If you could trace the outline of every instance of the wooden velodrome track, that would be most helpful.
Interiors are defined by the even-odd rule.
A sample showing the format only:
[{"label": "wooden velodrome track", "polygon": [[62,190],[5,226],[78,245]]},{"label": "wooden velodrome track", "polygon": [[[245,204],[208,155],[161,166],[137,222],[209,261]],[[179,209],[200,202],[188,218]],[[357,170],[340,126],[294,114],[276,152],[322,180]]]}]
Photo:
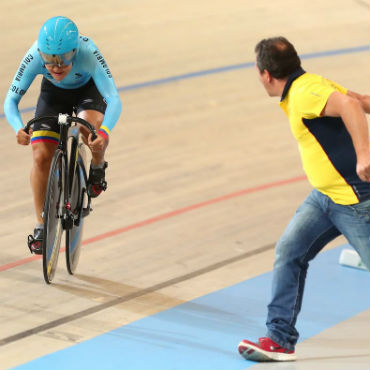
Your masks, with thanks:
[{"label": "wooden velodrome track", "polygon": [[[304,69],[330,77],[352,90],[364,93],[369,92],[369,55],[367,51],[328,55],[327,51],[369,45],[369,3],[364,0],[283,0],[279,2],[238,0],[107,0],[103,2],[66,0],[61,2],[13,0],[0,2],[2,52],[0,76],[0,91],[3,99],[21,59],[36,37],[43,20],[55,15],[65,15],[74,19],[81,32],[94,40],[108,62],[123,101],[123,115],[113,131],[107,155],[109,190],[94,202],[94,212],[86,221],[84,244],[77,275],[67,275],[62,252],[54,281],[51,286],[44,285],[40,260],[31,257],[26,246],[26,236],[35,226],[29,179],[31,149],[16,145],[15,134],[2,115],[0,119],[2,160],[0,168],[2,200],[0,216],[1,251],[0,256],[0,331],[1,335],[0,368],[6,369],[85,340],[138,319],[271,270],[273,259],[273,247],[296,208],[311,189],[304,177],[296,145],[289,130],[287,120],[274,99],[268,97],[259,82],[254,68],[247,64],[242,68],[231,67],[254,61],[254,46],[263,37],[284,35],[295,44],[300,54],[314,55],[303,60]],[[289,369],[367,369],[369,364],[369,314],[366,312],[299,345],[296,352],[303,360],[290,365]],[[31,118],[39,87],[38,78],[21,101],[24,121]],[[345,239],[338,238],[331,246],[343,244]],[[161,82],[140,86],[135,85],[156,80]],[[105,303],[107,307],[94,312],[94,308]],[[115,305],[108,304],[120,297],[124,297]],[[346,335],[351,344],[338,339]],[[78,315],[91,308],[91,314]],[[180,75],[179,79],[160,80]]]}]

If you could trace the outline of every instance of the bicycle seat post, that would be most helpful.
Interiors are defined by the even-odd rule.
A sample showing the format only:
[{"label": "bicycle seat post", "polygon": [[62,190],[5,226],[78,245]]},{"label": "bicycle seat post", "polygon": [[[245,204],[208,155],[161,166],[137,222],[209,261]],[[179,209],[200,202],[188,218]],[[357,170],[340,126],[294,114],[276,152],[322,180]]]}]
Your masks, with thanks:
[{"label": "bicycle seat post", "polygon": [[68,114],[64,114],[60,113],[58,117],[58,124],[63,125],[69,125],[68,118],[69,117]]}]

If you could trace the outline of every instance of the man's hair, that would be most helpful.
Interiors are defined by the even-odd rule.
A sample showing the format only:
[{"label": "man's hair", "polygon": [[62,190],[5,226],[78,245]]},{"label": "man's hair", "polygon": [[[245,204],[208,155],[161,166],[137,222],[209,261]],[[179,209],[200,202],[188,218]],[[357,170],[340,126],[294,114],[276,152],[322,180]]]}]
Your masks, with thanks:
[{"label": "man's hair", "polygon": [[257,67],[262,72],[266,70],[275,78],[282,79],[287,77],[301,66],[301,61],[293,45],[284,37],[275,37],[273,38],[263,39],[256,45],[255,50],[257,57]]}]

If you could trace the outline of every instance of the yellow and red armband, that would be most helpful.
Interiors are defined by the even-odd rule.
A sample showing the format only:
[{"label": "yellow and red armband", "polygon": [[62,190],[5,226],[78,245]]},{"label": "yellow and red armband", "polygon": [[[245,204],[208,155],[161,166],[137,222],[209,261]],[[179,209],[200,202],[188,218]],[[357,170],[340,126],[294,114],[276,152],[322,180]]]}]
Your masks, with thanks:
[{"label": "yellow and red armband", "polygon": [[101,126],[98,132],[98,133],[106,139],[109,137],[110,131],[106,126]]}]

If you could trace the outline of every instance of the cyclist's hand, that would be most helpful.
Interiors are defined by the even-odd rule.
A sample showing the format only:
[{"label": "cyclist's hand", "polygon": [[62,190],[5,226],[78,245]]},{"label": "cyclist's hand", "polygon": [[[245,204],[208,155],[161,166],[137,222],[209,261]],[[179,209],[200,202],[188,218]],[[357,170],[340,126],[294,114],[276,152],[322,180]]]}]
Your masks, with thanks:
[{"label": "cyclist's hand", "polygon": [[32,133],[32,129],[30,129],[28,134],[25,132],[23,128],[19,130],[16,135],[17,143],[21,145],[29,145],[31,139]]},{"label": "cyclist's hand", "polygon": [[98,133],[97,132],[97,137],[93,142],[92,139],[91,134],[90,132],[88,139],[88,145],[93,153],[98,153],[104,151],[107,146],[108,142],[108,140]]}]

